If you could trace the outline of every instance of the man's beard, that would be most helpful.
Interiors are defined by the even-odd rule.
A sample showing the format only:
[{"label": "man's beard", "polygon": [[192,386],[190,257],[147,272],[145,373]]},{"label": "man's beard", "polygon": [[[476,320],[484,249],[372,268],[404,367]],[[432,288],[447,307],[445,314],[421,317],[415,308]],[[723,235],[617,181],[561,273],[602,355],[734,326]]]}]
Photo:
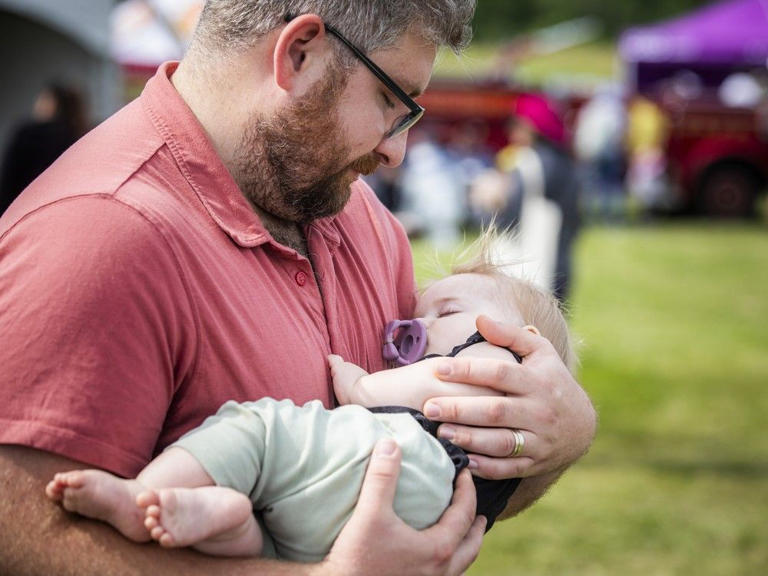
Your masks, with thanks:
[{"label": "man's beard", "polygon": [[350,186],[359,174],[370,174],[380,165],[377,155],[373,152],[344,165],[350,153],[339,127],[337,103],[347,81],[340,68],[331,66],[325,79],[320,81],[299,101],[268,119],[257,113],[246,126],[234,164],[234,177],[246,197],[257,207],[284,220],[301,223],[336,214],[344,208],[351,194]]}]

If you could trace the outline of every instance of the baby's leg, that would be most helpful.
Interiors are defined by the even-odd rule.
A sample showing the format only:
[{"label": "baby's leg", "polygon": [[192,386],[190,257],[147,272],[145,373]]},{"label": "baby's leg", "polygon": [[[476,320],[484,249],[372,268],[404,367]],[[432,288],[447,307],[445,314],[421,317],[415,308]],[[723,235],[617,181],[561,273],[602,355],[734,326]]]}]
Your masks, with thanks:
[{"label": "baby's leg", "polygon": [[136,506],[136,496],[145,489],[139,482],[120,478],[109,473],[99,470],[76,470],[56,474],[46,487],[46,495],[54,501],[60,502],[66,510],[110,524],[128,538],[138,543],[150,540],[150,535],[144,525],[144,511]]},{"label": "baby's leg", "polygon": [[148,488],[137,496],[136,503],[142,510],[144,526],[154,540],[166,547],[193,546],[204,553],[230,556],[259,554],[263,545],[260,530],[252,512],[252,506],[248,497],[232,489],[215,486],[214,481],[195,457],[183,448],[171,447],[156,458],[140,473],[138,480]]},{"label": "baby's leg", "polygon": [[173,446],[164,451],[151,461],[137,476],[137,480],[145,487],[158,489],[176,487],[194,488],[204,486],[214,486],[215,482],[196,458],[185,449]]},{"label": "baby's leg", "polygon": [[243,556],[258,555],[262,548],[262,537],[260,529],[253,515],[251,502],[247,496],[229,488],[213,486],[194,488],[172,488],[146,491],[139,495],[137,502],[146,512],[145,526],[152,538],[165,547],[176,547],[191,546],[207,554],[226,556]]},{"label": "baby's leg", "polygon": [[191,486],[212,485],[212,481],[203,468],[194,457],[184,450],[171,448],[150,462],[139,475],[136,480],[123,479],[101,470],[79,470],[56,474],[46,488],[46,493],[50,499],[61,503],[65,509],[90,518],[107,522],[128,538],[138,543],[150,540],[150,533],[145,527],[145,510],[137,506],[137,496],[149,488],[163,488],[171,486]]}]

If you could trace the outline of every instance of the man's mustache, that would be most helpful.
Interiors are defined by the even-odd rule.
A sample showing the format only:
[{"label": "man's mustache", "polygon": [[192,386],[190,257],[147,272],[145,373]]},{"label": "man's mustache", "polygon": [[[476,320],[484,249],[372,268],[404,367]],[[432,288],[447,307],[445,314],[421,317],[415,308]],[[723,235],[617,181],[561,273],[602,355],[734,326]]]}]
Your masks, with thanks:
[{"label": "man's mustache", "polygon": [[350,164],[349,168],[358,173],[364,175],[370,175],[380,166],[380,162],[377,154],[369,154],[354,161]]}]

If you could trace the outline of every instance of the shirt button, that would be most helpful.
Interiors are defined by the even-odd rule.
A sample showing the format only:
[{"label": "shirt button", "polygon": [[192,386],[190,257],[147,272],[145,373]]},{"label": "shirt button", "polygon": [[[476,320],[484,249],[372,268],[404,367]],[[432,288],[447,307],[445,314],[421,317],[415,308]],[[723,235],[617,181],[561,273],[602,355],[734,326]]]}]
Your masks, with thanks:
[{"label": "shirt button", "polygon": [[300,271],[296,273],[295,278],[296,282],[299,286],[303,286],[306,284],[307,280],[307,275],[304,271]]}]

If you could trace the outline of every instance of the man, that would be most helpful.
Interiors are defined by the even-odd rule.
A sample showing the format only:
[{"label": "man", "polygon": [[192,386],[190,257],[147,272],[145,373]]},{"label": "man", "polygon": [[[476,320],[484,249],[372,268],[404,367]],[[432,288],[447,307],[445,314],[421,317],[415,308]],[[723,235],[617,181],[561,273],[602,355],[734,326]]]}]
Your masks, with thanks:
[{"label": "man", "polygon": [[[479,551],[484,521],[474,518],[474,492],[468,475],[458,478],[453,504],[434,527],[416,533],[396,517],[391,508],[400,449],[382,444],[372,458],[357,509],[323,563],[297,566],[269,560],[208,559],[189,551],[168,551],[130,544],[103,525],[70,517],[44,500],[43,485],[56,471],[94,466],[127,476],[228,399],[290,398],[299,404],[316,397],[332,406],[326,357],[331,351],[372,371],[383,367],[377,329],[393,318],[411,316],[415,286],[406,236],[358,176],[403,161],[407,130],[422,112],[411,99],[426,87],[438,44],[460,48],[467,40],[473,0],[361,2],[357,0],[270,1],[209,0],[188,55],[179,65],[164,64],[139,98],[79,142],[25,192],[0,220],[0,330],[3,334],[0,449],[0,572],[16,574],[460,574]],[[438,398],[424,406],[428,416],[450,423],[441,431],[471,452],[475,473],[488,477],[526,477],[507,509],[512,514],[530,502],[589,446],[595,425],[591,404],[546,342],[485,319],[478,324],[491,342],[512,347],[526,357],[522,366],[447,358],[441,378],[494,386],[511,394],[498,399]],[[517,454],[521,432],[526,446]]]}]

